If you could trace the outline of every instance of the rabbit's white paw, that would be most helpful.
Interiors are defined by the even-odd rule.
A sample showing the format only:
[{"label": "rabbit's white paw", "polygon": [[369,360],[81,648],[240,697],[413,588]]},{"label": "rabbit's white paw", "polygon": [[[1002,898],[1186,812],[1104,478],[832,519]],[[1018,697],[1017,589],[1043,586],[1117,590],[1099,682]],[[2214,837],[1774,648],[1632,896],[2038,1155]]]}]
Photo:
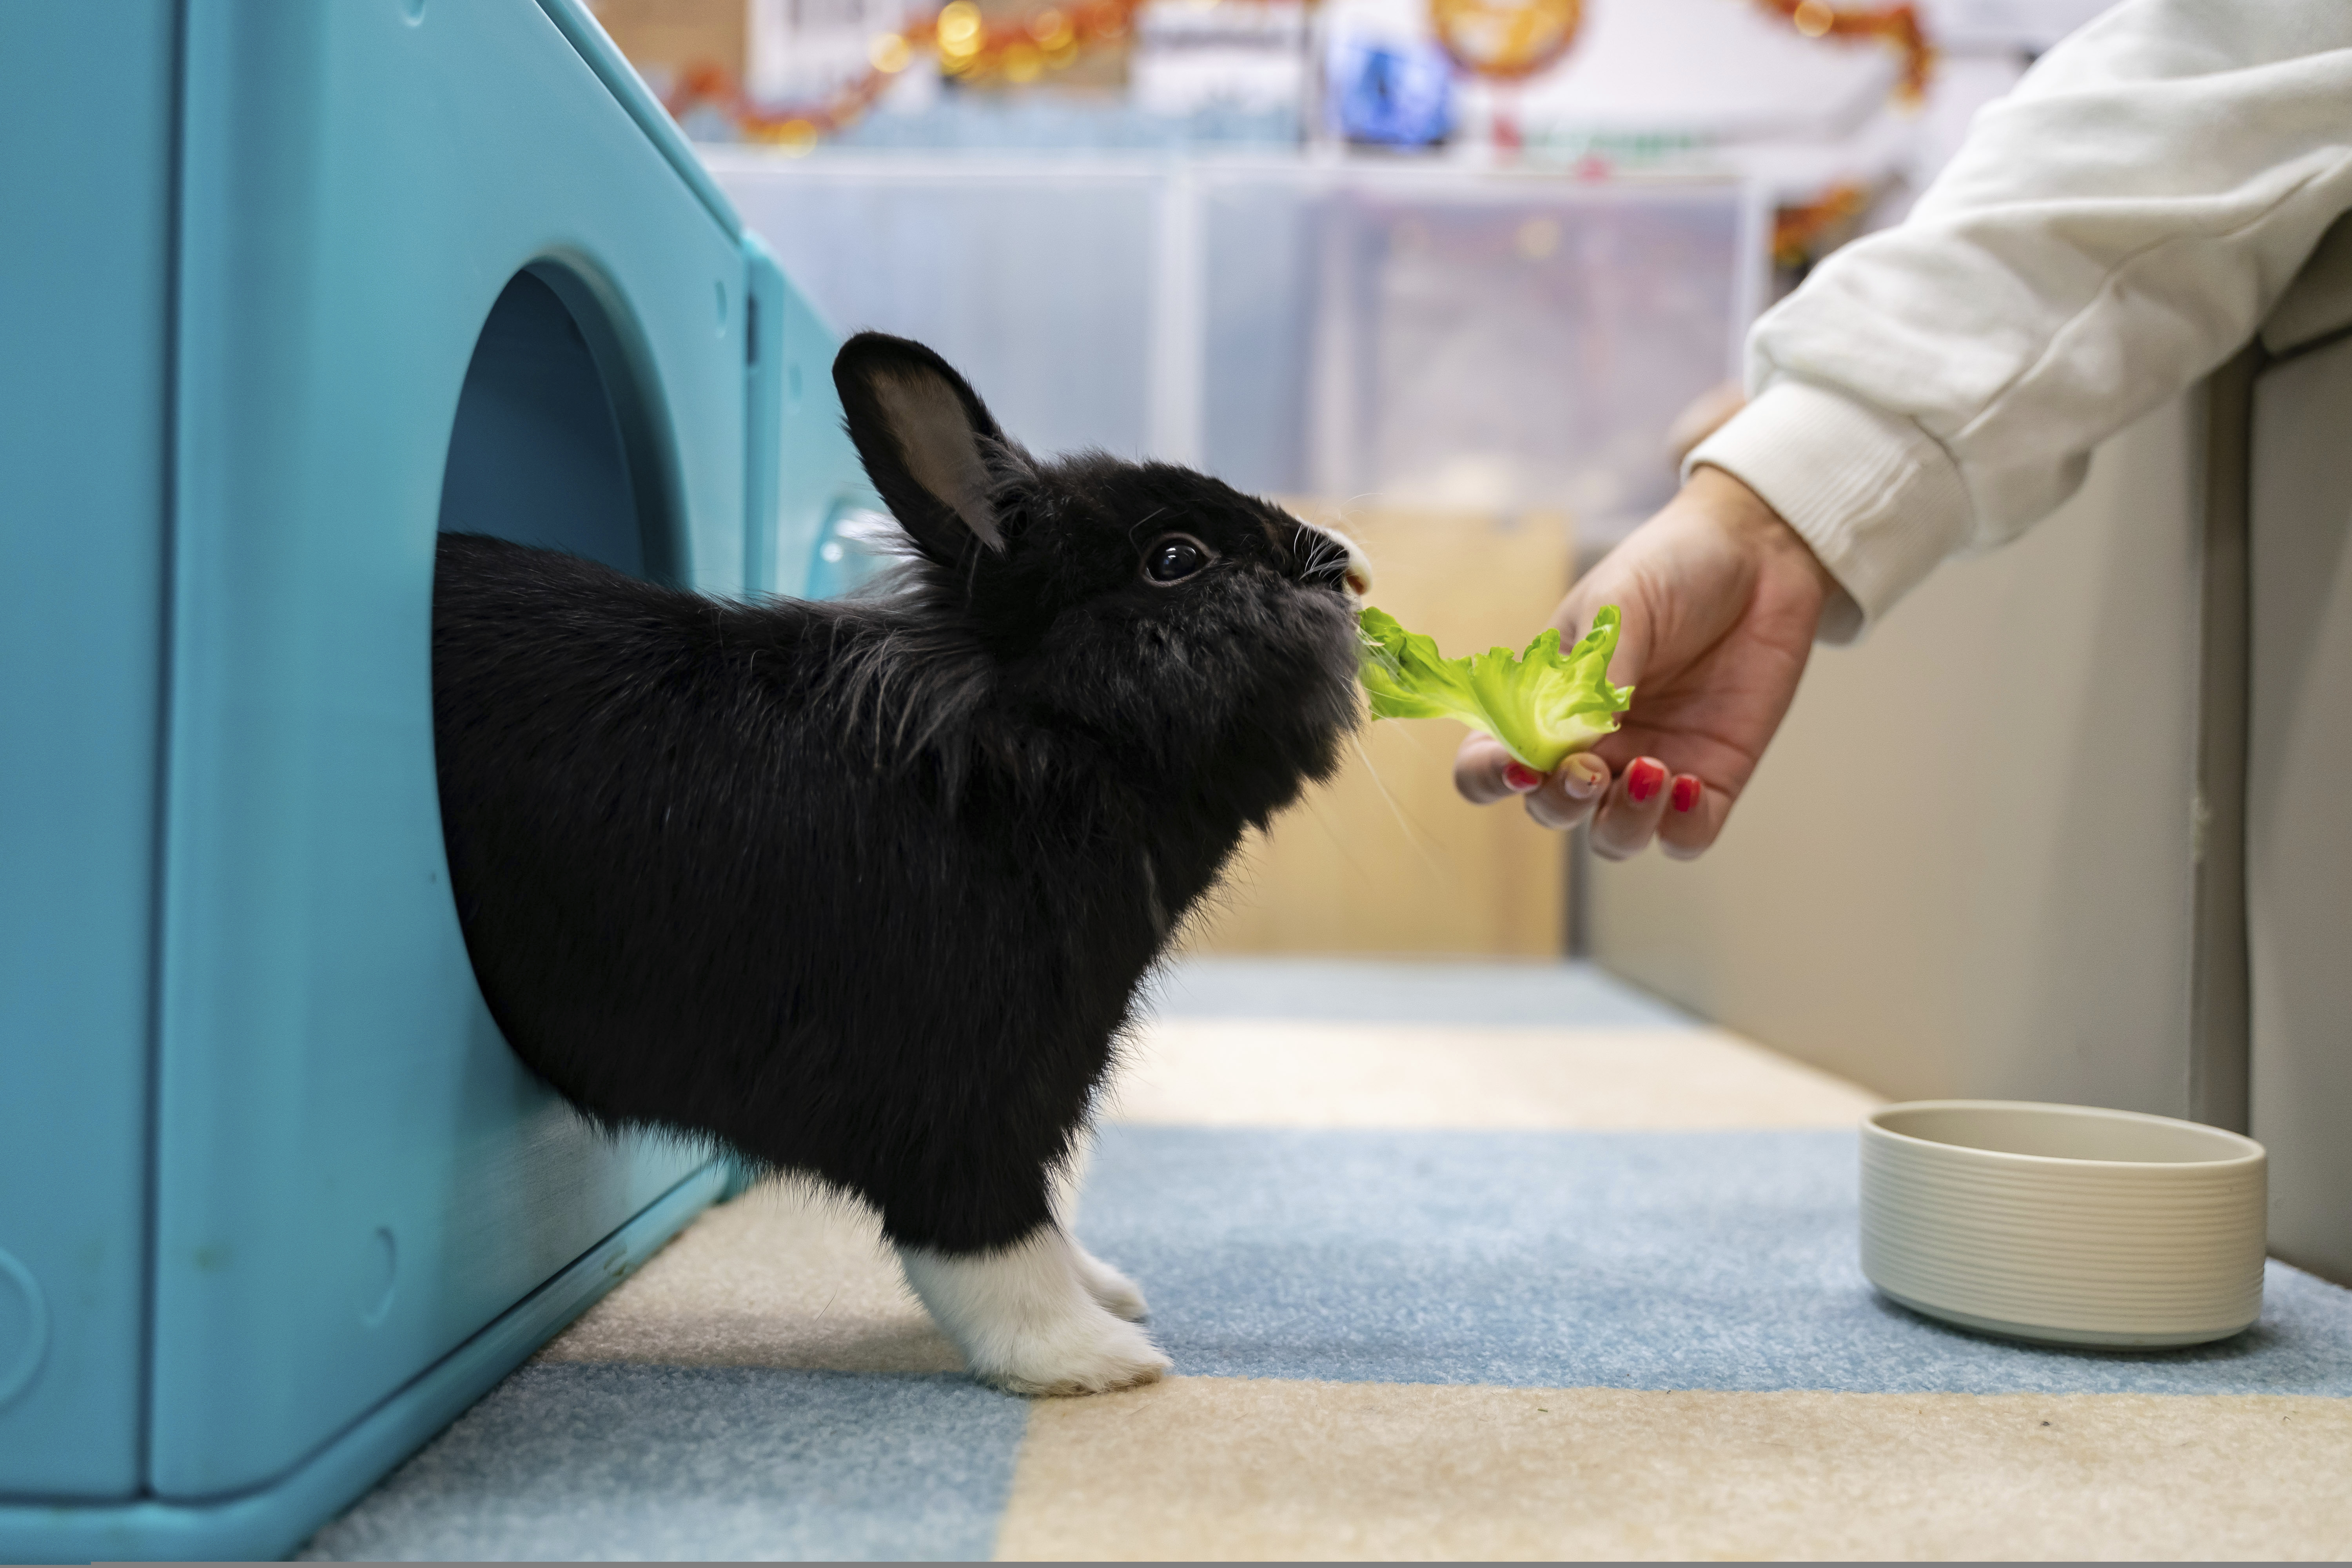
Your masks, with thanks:
[{"label": "rabbit's white paw", "polygon": [[1135,1322],[1148,1317],[1148,1304],[1139,1286],[1120,1270],[1090,1254],[1073,1240],[1072,1246],[1079,1273],[1086,1289],[1103,1308],[1120,1318]]},{"label": "rabbit's white paw", "polygon": [[1139,1329],[1089,1302],[1090,1311],[1045,1331],[1022,1334],[997,1347],[992,1362],[967,1352],[976,1376],[1011,1393],[1047,1395],[1074,1395],[1110,1391],[1158,1381],[1173,1363]]},{"label": "rabbit's white paw", "polygon": [[1129,1281],[1084,1255],[1057,1226],[1046,1225],[1017,1245],[985,1254],[952,1255],[904,1247],[898,1251],[908,1282],[941,1328],[958,1346],[975,1376],[1014,1393],[1071,1394],[1102,1392],[1155,1381],[1173,1365],[1141,1330],[1114,1315],[1096,1295],[1097,1272],[1118,1283],[1139,1310],[1141,1299]]}]

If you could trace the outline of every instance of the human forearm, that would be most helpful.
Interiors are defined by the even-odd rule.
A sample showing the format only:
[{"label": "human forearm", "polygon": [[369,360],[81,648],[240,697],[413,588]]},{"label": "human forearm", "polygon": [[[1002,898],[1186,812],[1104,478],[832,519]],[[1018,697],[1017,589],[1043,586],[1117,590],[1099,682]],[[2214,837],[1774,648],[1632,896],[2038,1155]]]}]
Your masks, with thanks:
[{"label": "human forearm", "polygon": [[2336,0],[2132,0],[2050,53],[2011,97],[1983,110],[1960,154],[1906,223],[1834,255],[1751,336],[1752,406],[1692,455],[1741,477],[1790,521],[1871,616],[1882,612],[1948,553],[2011,538],[2072,493],[2096,442],[2214,367],[2252,331],[2330,222],[2352,204],[2352,6]]}]

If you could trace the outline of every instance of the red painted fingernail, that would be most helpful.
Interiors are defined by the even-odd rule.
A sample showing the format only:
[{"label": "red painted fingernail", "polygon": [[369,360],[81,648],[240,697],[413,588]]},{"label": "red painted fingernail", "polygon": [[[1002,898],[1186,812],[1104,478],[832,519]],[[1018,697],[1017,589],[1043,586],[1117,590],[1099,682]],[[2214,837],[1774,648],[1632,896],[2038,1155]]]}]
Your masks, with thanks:
[{"label": "red painted fingernail", "polygon": [[1511,789],[1523,793],[1534,791],[1542,782],[1541,775],[1525,764],[1515,760],[1507,763],[1504,771],[1504,780]]},{"label": "red painted fingernail", "polygon": [[1666,781],[1667,773],[1663,765],[1653,759],[1642,758],[1634,762],[1629,768],[1626,774],[1629,796],[1636,803],[1644,803],[1658,792]]},{"label": "red painted fingernail", "polygon": [[1700,797],[1702,785],[1699,777],[1685,774],[1675,778],[1670,802],[1677,813],[1687,813],[1694,809]]}]

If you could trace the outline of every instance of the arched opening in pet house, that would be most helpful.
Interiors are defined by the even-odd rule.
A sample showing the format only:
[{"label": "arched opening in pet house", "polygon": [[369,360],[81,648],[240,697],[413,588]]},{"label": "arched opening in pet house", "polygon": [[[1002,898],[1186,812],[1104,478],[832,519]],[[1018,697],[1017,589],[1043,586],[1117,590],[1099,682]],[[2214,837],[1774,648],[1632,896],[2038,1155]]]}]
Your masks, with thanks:
[{"label": "arched opening in pet house", "polygon": [[486,534],[590,558],[639,576],[672,580],[681,569],[658,422],[640,378],[632,373],[621,337],[589,284],[566,268],[546,262],[518,272],[499,296],[483,326],[465,379],[449,443],[438,521],[440,531]]}]

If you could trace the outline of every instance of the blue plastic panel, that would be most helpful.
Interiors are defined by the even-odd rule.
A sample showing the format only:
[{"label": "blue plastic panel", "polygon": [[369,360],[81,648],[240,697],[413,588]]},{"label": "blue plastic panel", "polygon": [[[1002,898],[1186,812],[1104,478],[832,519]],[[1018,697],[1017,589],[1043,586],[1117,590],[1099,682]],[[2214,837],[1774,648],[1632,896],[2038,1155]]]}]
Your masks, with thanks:
[{"label": "blue plastic panel", "polygon": [[0,1502],[0,1563],[68,1563],[132,1559],[265,1561],[287,1555],[483,1394],[586,1308],[633,1272],[709,1204],[732,1194],[727,1162],[715,1162],[688,1178],[530,1295],[270,1487],[216,1500],[173,1503],[149,1498],[99,1507]]},{"label": "blue plastic panel", "polygon": [[767,247],[756,235],[740,236],[744,254],[747,289],[746,376],[747,465],[745,485],[744,567],[746,589],[754,595],[776,593],[776,519],[781,502],[780,437],[785,368],[782,358],[782,324],[790,286]]},{"label": "blue plastic panel", "polygon": [[679,176],[703,202],[712,217],[732,238],[742,233],[739,215],[696,155],[686,136],[581,0],[539,0],[548,16]]},{"label": "blue plastic panel", "polygon": [[751,477],[748,483],[747,574],[755,592],[821,597],[825,585],[811,571],[814,552],[831,522],[852,510],[881,508],[844,426],[844,414],[830,370],[841,341],[787,277],[758,235],[743,237],[758,332],[747,409],[755,432]]},{"label": "blue plastic panel", "polygon": [[633,476],[672,525],[676,574],[716,592],[742,587],[745,473],[743,256],[732,236],[531,0],[353,0],[290,7],[271,0],[190,0],[187,16],[170,778],[161,1016],[151,1487],[166,1499],[210,1498],[280,1476],[673,1184],[697,1160],[598,1136],[519,1068],[481,1009],[448,897],[436,802],[429,704],[429,589],[445,456],[467,363],[492,302],[526,265],[561,280],[614,387]]},{"label": "blue plastic panel", "polygon": [[779,451],[782,488],[775,516],[775,591],[794,595],[810,595],[813,554],[831,521],[852,509],[881,509],[882,503],[865,476],[843,424],[844,415],[831,371],[841,341],[799,290],[781,275],[780,356],[782,368]]},{"label": "blue plastic panel", "polygon": [[152,893],[159,718],[174,16],[168,0],[14,0],[0,7],[0,1494],[89,1498],[126,1496],[135,1488],[142,1356]]}]

